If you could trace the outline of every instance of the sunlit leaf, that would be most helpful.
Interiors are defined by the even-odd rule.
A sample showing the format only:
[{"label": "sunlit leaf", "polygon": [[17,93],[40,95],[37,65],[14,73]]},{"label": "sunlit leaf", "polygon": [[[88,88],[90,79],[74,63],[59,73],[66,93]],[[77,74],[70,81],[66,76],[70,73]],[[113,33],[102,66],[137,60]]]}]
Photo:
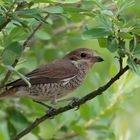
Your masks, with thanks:
[{"label": "sunlit leaf", "polygon": [[133,36],[131,34],[124,32],[118,32],[118,34],[117,35],[122,38],[125,39],[132,39]]},{"label": "sunlit leaf", "polygon": [[100,38],[99,37],[98,42],[101,48],[106,48],[107,46],[107,38]]},{"label": "sunlit leaf", "polygon": [[111,31],[104,28],[94,28],[90,29],[87,29],[83,34],[83,38],[86,39],[91,39],[104,37],[111,34]]},{"label": "sunlit leaf", "polygon": [[63,13],[63,8],[59,6],[49,6],[51,7],[47,7],[46,10],[48,13]]}]

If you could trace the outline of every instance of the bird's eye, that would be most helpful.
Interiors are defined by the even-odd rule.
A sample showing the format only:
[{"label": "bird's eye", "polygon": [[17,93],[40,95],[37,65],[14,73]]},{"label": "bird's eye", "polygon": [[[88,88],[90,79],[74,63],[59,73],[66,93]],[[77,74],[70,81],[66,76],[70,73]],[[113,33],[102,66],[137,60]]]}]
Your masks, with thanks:
[{"label": "bird's eye", "polygon": [[85,53],[81,53],[80,57],[81,56],[83,58],[85,58],[87,54]]}]

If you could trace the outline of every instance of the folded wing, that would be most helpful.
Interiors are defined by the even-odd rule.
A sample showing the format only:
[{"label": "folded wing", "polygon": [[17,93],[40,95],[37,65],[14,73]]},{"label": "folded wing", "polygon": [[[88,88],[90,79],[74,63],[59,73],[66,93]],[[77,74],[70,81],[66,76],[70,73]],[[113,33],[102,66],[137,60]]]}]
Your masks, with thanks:
[{"label": "folded wing", "polygon": [[[25,75],[25,76],[30,79],[29,80],[31,84],[32,85],[48,83],[55,83],[63,80],[69,78],[76,76],[78,72],[78,70],[71,61],[65,60],[59,60],[57,61],[56,61],[50,64],[42,66]],[[7,86],[17,87],[18,86],[27,86],[27,84],[21,79],[19,79],[13,82],[8,84]]]}]

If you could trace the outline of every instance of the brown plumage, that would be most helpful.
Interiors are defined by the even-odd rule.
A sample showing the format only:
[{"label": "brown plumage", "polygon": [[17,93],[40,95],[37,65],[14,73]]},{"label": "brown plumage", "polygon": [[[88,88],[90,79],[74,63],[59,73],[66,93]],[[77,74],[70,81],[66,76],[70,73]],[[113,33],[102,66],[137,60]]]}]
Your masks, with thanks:
[{"label": "brown plumage", "polygon": [[76,89],[81,84],[89,70],[96,62],[100,62],[104,60],[96,54],[96,52],[90,49],[86,48],[80,48],[73,51],[68,54],[63,58],[55,61],[50,64],[40,67],[27,74],[26,77],[28,77],[30,82],[32,86],[29,88],[25,82],[21,79],[15,81],[6,85],[11,87],[5,94],[1,94],[0,97],[9,96],[14,94],[16,96],[22,96],[31,98],[37,100],[47,100],[54,101],[59,98],[62,97]]}]

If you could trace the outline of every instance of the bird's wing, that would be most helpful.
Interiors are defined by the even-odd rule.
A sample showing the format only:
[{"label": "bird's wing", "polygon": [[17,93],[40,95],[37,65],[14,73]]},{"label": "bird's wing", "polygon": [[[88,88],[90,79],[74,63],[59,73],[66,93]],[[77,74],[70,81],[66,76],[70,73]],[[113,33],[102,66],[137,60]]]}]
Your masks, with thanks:
[{"label": "bird's wing", "polygon": [[[34,70],[26,75],[25,76],[30,79],[29,80],[32,86],[33,85],[47,83],[54,83],[64,80],[68,78],[71,78],[77,75],[78,71],[77,67],[74,64],[67,60],[58,60],[60,61],[56,61],[50,64],[42,66]],[[7,86],[27,86],[27,84],[21,79],[19,79],[13,82],[8,84]]]}]

